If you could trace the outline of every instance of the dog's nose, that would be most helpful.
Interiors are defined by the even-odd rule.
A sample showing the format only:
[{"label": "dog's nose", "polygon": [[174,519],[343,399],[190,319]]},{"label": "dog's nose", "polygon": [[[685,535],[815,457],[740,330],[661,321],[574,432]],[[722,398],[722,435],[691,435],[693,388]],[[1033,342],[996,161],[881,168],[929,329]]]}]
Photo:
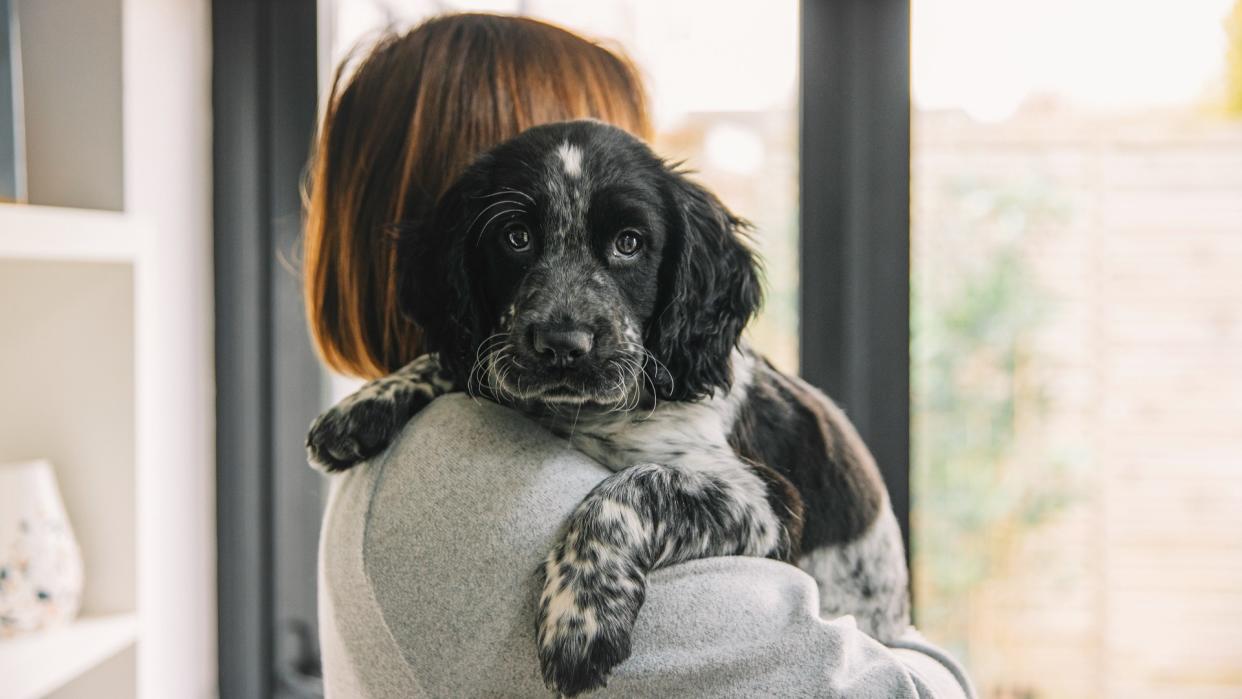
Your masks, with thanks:
[{"label": "dog's nose", "polygon": [[593,345],[593,335],[589,332],[579,329],[547,328],[535,328],[533,342],[536,353],[545,361],[554,366],[565,367],[572,366],[589,352]]}]

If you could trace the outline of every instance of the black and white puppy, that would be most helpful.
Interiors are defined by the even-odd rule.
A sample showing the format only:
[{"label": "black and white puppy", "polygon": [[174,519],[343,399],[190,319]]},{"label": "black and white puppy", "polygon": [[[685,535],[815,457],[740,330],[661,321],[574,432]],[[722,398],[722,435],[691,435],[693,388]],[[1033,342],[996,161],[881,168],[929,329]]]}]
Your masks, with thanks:
[{"label": "black and white puppy", "polygon": [[536,127],[482,155],[449,189],[428,221],[403,231],[398,242],[402,304],[424,331],[430,354],[388,377],[371,382],[314,422],[307,442],[311,460],[330,471],[344,469],[385,449],[408,418],[441,393],[464,390],[522,410],[613,471],[576,509],[542,567],[537,639],[544,679],[566,696],[598,687],[630,651],[630,635],[652,570],[691,559],[727,555],[765,556],[795,563],[818,580],[823,617],[854,616],[863,630],[880,640],[892,640],[908,627],[907,574],[899,531],[874,460],[843,413],[825,396],[797,378],[782,374],[738,341],[761,298],[756,259],[740,236],[744,225],[714,197],[620,129],[584,120]]}]

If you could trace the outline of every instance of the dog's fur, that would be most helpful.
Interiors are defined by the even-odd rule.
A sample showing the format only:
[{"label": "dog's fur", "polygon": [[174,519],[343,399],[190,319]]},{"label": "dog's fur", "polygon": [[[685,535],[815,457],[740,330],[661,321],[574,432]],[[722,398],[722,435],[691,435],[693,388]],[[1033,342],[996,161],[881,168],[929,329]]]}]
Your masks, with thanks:
[{"label": "dog's fur", "polygon": [[738,340],[761,299],[756,260],[740,236],[743,225],[717,199],[620,130],[595,122],[570,122],[534,128],[482,156],[445,194],[430,220],[402,231],[399,250],[402,302],[434,353],[362,388],[316,421],[307,440],[311,460],[331,471],[346,468],[386,448],[408,418],[441,393],[463,389],[524,411],[617,473],[599,484],[576,509],[542,567],[537,636],[540,660],[548,686],[568,695],[598,687],[630,651],[630,635],[650,571],[678,562],[715,555],[767,556],[797,564],[818,580],[824,617],[853,614],[866,632],[881,640],[895,639],[908,625],[907,575],[900,534],[874,461],[845,416],[828,398],[799,379],[782,374]]}]

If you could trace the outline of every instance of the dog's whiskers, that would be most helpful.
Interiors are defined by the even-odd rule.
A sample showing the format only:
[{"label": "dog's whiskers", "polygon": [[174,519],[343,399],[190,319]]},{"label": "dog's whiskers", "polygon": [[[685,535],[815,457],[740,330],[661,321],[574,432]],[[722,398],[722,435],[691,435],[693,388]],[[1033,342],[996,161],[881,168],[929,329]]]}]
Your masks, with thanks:
[{"label": "dog's whiskers", "polygon": [[506,214],[523,213],[523,209],[506,209],[494,214],[484,225],[479,231],[479,234],[476,239],[476,248],[481,242],[484,234],[495,219]]},{"label": "dog's whiskers", "polygon": [[501,189],[490,194],[471,197],[477,199],[485,199],[508,194],[517,195],[523,197],[533,204],[535,203],[534,199],[528,193],[513,189]]},{"label": "dog's whiskers", "polygon": [[[531,397],[528,390],[522,388],[522,372],[526,369],[515,357],[516,347],[508,341],[506,335],[506,341],[488,355],[485,368],[483,370],[494,398],[498,402],[508,401],[515,404],[519,403]],[[515,374],[517,378],[516,386],[510,377]]]},{"label": "dog's whiskers", "polygon": [[642,387],[639,377],[642,372],[640,365],[631,356],[620,355],[610,359],[607,365],[617,373],[616,381],[605,391],[597,392],[596,401],[610,406],[604,413],[608,414],[633,411],[641,401]]},{"label": "dog's whiskers", "polygon": [[474,387],[478,386],[480,394],[485,389],[493,389],[484,382],[489,378],[484,370],[484,365],[492,360],[492,356],[498,349],[502,349],[507,339],[507,332],[497,332],[486,338],[480,343],[466,381],[466,388],[468,393],[477,398],[474,391]]},{"label": "dog's whiskers", "polygon": [[[481,209],[471,222],[466,231],[467,237],[473,231],[479,219],[489,210],[498,206],[506,204],[514,206],[520,212],[525,210],[525,205],[519,201],[511,199],[504,199],[490,203]],[[480,230],[480,239],[482,234]]]},{"label": "dog's whiskers", "polygon": [[[600,385],[582,395],[581,400],[549,400],[544,403],[544,410],[570,423],[570,435],[575,432],[585,406],[592,403],[600,407],[604,414],[628,413],[638,409],[650,400],[650,410],[644,419],[649,419],[659,405],[657,379],[670,372],[642,343],[622,340],[619,344],[619,352],[604,360]],[[517,356],[517,350],[507,330],[492,334],[479,343],[467,377],[466,386],[472,397],[487,397],[499,402],[519,405],[530,400],[538,400],[545,392],[538,386],[525,386],[528,368]]]},{"label": "dog's whiskers", "polygon": [[[629,341],[622,341],[622,347],[642,358],[642,363],[640,369],[645,385],[650,387],[650,393],[652,404],[650,411],[644,419],[649,419],[658,408],[659,400],[658,382],[661,377],[661,372],[668,376],[670,390],[674,384],[674,378],[671,372],[664,363],[659,360],[653,353],[640,343]],[[631,409],[636,409],[641,401],[640,397]],[[651,371],[646,371],[649,364],[654,370],[654,378]]]}]

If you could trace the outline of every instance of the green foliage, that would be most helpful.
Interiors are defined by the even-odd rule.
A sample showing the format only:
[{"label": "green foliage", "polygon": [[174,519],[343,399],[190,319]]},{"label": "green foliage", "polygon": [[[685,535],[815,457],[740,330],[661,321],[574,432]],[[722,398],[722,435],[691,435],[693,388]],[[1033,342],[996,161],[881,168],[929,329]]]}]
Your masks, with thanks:
[{"label": "green foliage", "polygon": [[966,620],[971,593],[1000,567],[1018,538],[1064,506],[1068,494],[1056,474],[1063,466],[1044,442],[1033,445],[1021,426],[1036,425],[1046,410],[1045,392],[1033,369],[1032,340],[1051,304],[1028,264],[1041,232],[1066,220],[1068,213],[1051,190],[1039,180],[1012,182],[961,179],[928,185],[919,207],[912,313],[913,406],[916,574],[919,621],[926,631],[966,656]]}]

